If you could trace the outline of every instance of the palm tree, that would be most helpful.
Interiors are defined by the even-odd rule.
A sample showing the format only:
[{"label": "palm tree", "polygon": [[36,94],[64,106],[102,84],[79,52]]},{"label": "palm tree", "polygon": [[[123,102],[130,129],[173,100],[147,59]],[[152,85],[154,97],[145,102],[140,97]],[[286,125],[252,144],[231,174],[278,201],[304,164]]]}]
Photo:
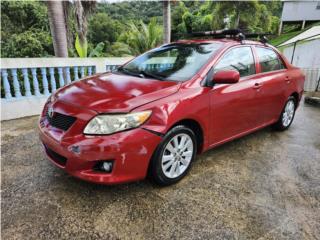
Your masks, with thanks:
[{"label": "palm tree", "polygon": [[137,55],[145,52],[155,47],[161,43],[162,39],[162,27],[157,24],[156,18],[152,18],[149,24],[147,25],[140,21],[140,26],[135,25],[137,24],[132,23],[129,25],[130,29],[130,31],[126,34],[126,38],[125,42],[129,47],[133,55]]},{"label": "palm tree", "polygon": [[163,40],[164,43],[170,43],[171,39],[171,19],[170,4],[170,0],[166,1],[163,1],[163,27],[164,31]]},{"label": "palm tree", "polygon": [[74,9],[76,24],[76,33],[77,31],[76,43],[75,47],[80,57],[86,57],[87,55],[87,37],[86,39],[87,34],[88,26],[87,28],[88,22],[88,17],[92,12],[96,5],[96,1],[85,1],[75,0],[74,3]]},{"label": "palm tree", "polygon": [[89,14],[92,12],[96,4],[96,1],[86,1],[74,0],[73,4],[68,1],[47,1],[48,12],[50,25],[51,33],[53,40],[55,55],[57,57],[68,57],[68,47],[71,48],[73,40],[71,38],[73,37],[69,30],[68,26],[69,22],[69,15],[72,9],[74,11],[74,17],[71,19],[74,19],[76,23],[76,30],[77,34],[76,45],[76,49],[79,55],[79,56],[86,57],[87,55],[87,42],[86,38],[87,34],[87,22]]},{"label": "palm tree", "polygon": [[51,33],[53,41],[55,56],[58,57],[68,57],[67,31],[66,26],[66,25],[63,2],[61,1],[47,1],[48,14],[49,18]]}]

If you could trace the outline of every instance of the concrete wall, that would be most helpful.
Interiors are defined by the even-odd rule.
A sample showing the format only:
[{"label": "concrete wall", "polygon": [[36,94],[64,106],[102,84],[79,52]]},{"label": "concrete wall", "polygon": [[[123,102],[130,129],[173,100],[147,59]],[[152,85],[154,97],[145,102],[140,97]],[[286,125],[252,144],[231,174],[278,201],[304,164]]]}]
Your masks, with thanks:
[{"label": "concrete wall", "polygon": [[3,99],[1,99],[1,120],[7,120],[25,117],[27,116],[31,116],[38,115],[40,114],[46,101],[48,97],[46,96],[43,96],[35,98],[31,97],[29,98],[13,99],[9,100]]}]

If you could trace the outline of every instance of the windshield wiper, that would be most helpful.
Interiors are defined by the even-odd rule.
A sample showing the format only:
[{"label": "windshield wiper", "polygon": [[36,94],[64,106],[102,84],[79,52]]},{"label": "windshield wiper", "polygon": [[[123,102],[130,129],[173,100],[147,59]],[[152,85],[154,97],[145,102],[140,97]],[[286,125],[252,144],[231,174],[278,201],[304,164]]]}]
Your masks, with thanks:
[{"label": "windshield wiper", "polygon": [[145,76],[146,77],[147,77],[160,80],[164,80],[165,77],[157,74],[152,74],[154,73],[147,72],[143,70],[141,70],[140,73],[141,74]]},{"label": "windshield wiper", "polygon": [[130,75],[142,78],[148,77],[149,78],[160,80],[164,80],[165,78],[166,77],[157,74],[149,73],[151,72],[147,72],[144,70],[139,71],[141,72],[133,72],[123,67],[119,67],[117,70],[117,71]]},{"label": "windshield wiper", "polygon": [[133,72],[129,70],[122,67],[120,67],[116,70],[118,71],[129,75],[138,77],[143,78],[144,76],[142,74]]}]

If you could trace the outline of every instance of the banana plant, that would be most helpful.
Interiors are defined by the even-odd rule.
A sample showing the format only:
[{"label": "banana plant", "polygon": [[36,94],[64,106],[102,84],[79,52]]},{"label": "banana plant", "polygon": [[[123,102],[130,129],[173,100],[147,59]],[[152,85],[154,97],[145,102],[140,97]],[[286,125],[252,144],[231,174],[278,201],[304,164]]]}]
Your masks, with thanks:
[{"label": "banana plant", "polygon": [[86,39],[84,40],[82,44],[81,43],[79,39],[79,37],[77,34],[75,44],[75,48],[79,57],[82,58],[88,57],[87,56],[88,44]]}]

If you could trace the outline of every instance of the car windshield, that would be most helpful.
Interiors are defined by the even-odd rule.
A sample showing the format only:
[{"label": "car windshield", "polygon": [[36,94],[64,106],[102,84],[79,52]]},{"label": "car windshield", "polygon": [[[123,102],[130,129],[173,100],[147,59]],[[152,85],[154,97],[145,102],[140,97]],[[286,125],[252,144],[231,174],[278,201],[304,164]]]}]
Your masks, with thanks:
[{"label": "car windshield", "polygon": [[127,64],[119,68],[118,71],[125,74],[148,78],[152,78],[160,80],[183,81],[187,80],[193,77],[200,69],[216,52],[222,45],[221,43],[194,43],[190,44],[180,43],[163,46],[150,51],[136,58]]}]

